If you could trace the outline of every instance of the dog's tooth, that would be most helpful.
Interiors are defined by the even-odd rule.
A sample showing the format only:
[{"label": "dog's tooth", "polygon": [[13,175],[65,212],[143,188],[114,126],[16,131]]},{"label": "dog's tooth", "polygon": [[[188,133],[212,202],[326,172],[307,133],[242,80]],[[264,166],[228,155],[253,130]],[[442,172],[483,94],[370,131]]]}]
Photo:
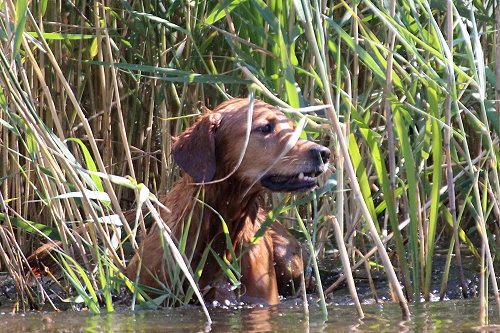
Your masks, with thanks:
[{"label": "dog's tooth", "polygon": [[303,180],[304,178],[304,174],[305,173],[301,172],[298,177],[299,180]]}]

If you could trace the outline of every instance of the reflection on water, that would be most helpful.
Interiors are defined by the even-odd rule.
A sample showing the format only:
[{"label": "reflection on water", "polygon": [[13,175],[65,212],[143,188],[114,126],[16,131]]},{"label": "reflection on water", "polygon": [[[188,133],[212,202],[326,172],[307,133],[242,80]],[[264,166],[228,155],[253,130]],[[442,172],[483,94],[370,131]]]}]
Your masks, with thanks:
[{"label": "reflection on water", "polygon": [[[330,306],[328,320],[324,319],[318,307],[310,306],[310,313],[308,317],[304,314],[302,307],[293,303],[285,302],[278,307],[263,307],[240,309],[211,309],[213,324],[207,327],[202,311],[196,307],[137,312],[123,311],[95,316],[85,312],[59,312],[29,313],[24,315],[4,313],[0,314],[0,332],[143,332],[257,332],[426,332],[462,332],[467,331],[480,332],[478,320],[479,303],[477,299],[471,300],[459,300],[411,305],[412,319],[402,323],[400,307],[396,304],[363,305],[366,317],[360,321],[353,306]],[[500,323],[497,313],[490,312],[490,318],[496,324]],[[495,331],[491,328],[483,330]],[[497,306],[492,302],[492,308]]]}]

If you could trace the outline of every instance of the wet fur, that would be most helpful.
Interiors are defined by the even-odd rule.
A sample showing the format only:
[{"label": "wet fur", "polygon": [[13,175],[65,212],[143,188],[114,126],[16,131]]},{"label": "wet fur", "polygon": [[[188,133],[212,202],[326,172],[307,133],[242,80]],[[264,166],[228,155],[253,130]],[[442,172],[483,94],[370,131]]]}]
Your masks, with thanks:
[{"label": "wet fur", "polygon": [[[161,217],[171,229],[174,238],[179,239],[191,214],[191,222],[186,248],[186,257],[192,258],[191,266],[193,270],[197,267],[205,250],[209,246],[220,256],[230,257],[219,217],[208,208],[195,200],[197,196],[221,215],[228,226],[231,239],[237,256],[241,255],[241,284],[240,295],[232,293],[213,255],[209,254],[199,281],[199,286],[205,293],[208,300],[240,299],[252,303],[277,304],[279,300],[278,294],[286,295],[290,293],[292,283],[297,287],[303,270],[300,244],[281,224],[274,222],[258,243],[251,244],[252,239],[266,218],[266,214],[262,207],[262,195],[267,189],[258,182],[266,173],[289,175],[325,168],[324,161],[319,162],[311,158],[311,150],[320,150],[329,157],[328,149],[300,139],[285,157],[278,159],[293,131],[292,126],[286,117],[275,108],[261,101],[255,101],[252,129],[250,140],[241,165],[227,180],[216,182],[234,171],[243,147],[245,135],[248,99],[234,99],[221,104],[212,112],[202,117],[179,137],[173,147],[173,157],[185,174],[162,201],[170,212],[162,212]],[[154,226],[144,240],[138,252],[127,267],[127,275],[134,280],[141,260],[139,281],[143,284],[159,288],[170,283],[167,265],[169,261],[164,258],[160,232]],[[266,135],[260,129],[273,122],[273,133]],[[196,185],[205,181],[208,185]]]},{"label": "wet fur", "polygon": [[[279,222],[273,222],[259,241],[251,245],[253,237],[267,217],[262,207],[263,193],[270,191],[306,191],[315,186],[315,181],[300,180],[296,176],[301,173],[316,175],[326,170],[330,153],[327,148],[305,140],[299,140],[286,154],[280,158],[293,132],[293,125],[279,110],[261,101],[255,101],[251,135],[241,165],[236,169],[244,145],[247,122],[248,99],[234,99],[221,104],[213,111],[199,118],[195,124],[180,135],[172,149],[173,158],[184,172],[182,177],[161,201],[169,210],[161,209],[161,217],[170,229],[175,240],[180,241],[190,219],[185,254],[194,273],[209,246],[218,256],[233,260],[227,245],[220,218],[205,205],[210,206],[222,216],[229,229],[230,237],[236,256],[241,258],[241,287],[234,291],[213,255],[209,252],[198,283],[207,301],[243,301],[248,303],[279,304],[279,295],[287,295],[299,284],[303,269],[303,256],[301,244]],[[173,259],[164,250],[159,228],[155,225],[150,228],[139,249],[128,265],[125,274],[134,281],[161,290],[165,287],[177,290],[186,286],[172,286],[172,274],[181,274],[174,270]],[[50,253],[61,242],[52,242],[39,248],[27,259],[34,272],[43,275],[46,267],[54,274],[58,267]],[[134,220],[135,211],[126,211],[126,220]],[[268,124],[272,124],[272,131],[265,133]],[[81,228],[77,233],[83,232],[85,228]],[[288,177],[290,181],[282,180]]]}]

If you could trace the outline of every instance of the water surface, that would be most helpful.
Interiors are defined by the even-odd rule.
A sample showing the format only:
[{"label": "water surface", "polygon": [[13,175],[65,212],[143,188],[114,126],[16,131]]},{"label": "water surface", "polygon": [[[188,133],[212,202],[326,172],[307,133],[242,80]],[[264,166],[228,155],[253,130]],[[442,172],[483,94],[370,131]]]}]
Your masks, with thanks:
[{"label": "water surface", "polygon": [[[477,299],[455,300],[441,302],[425,303],[409,306],[413,317],[408,321],[401,321],[401,312],[398,304],[390,303],[364,305],[365,318],[361,320],[357,318],[355,308],[349,305],[328,306],[329,315],[325,321],[318,306],[310,306],[310,316],[305,316],[303,307],[292,302],[286,302],[276,307],[232,309],[214,308],[210,309],[213,322],[210,326],[205,323],[205,317],[199,307],[189,307],[149,311],[133,312],[126,310],[108,314],[94,315],[87,312],[32,312],[25,314],[0,313],[0,332],[177,332],[266,332],[270,331],[279,332],[447,332],[500,331],[500,327],[493,327],[478,329],[479,303]],[[493,311],[497,306],[491,302],[490,323],[499,324],[498,314]]]}]

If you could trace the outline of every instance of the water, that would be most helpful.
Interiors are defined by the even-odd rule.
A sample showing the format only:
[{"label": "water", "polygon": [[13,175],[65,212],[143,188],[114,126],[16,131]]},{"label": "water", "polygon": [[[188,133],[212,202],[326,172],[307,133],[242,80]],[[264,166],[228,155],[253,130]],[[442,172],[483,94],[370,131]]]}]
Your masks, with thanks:
[{"label": "water", "polygon": [[[456,300],[410,305],[412,316],[409,321],[401,321],[401,310],[397,304],[391,303],[364,305],[365,318],[361,320],[357,318],[355,308],[348,305],[328,306],[329,316],[325,321],[318,306],[311,306],[309,318],[305,316],[302,307],[286,301],[278,307],[233,309],[210,308],[213,323],[209,327],[205,322],[205,318],[200,308],[192,307],[136,312],[125,310],[109,314],[93,315],[87,312],[32,312],[25,314],[14,314],[4,313],[0,314],[0,332],[163,332],[266,332],[270,331],[279,332],[444,332],[448,333],[457,332],[500,331],[500,327],[491,326],[480,330],[478,321],[479,304],[478,299]],[[497,305],[491,302],[490,322],[500,324],[499,315],[493,312]]]}]

